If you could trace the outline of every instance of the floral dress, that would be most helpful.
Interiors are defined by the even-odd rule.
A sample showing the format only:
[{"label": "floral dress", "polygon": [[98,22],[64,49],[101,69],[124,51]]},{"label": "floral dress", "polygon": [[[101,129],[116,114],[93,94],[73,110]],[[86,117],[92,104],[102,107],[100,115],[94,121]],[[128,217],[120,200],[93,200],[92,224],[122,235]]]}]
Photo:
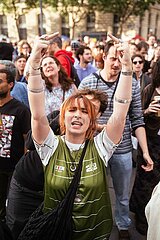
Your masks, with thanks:
[{"label": "floral dress", "polygon": [[56,110],[59,110],[61,105],[65,99],[66,99],[70,96],[72,95],[75,90],[74,85],[72,85],[70,89],[64,92],[62,88],[61,87],[61,86],[56,87],[52,87],[52,91],[50,92],[46,87],[45,90],[45,110],[46,116]]}]

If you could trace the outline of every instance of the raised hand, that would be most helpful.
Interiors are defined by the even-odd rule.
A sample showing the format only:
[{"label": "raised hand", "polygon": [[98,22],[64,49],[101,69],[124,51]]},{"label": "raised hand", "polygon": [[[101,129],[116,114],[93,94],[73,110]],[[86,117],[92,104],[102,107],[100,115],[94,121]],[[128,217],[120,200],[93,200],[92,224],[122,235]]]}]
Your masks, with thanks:
[{"label": "raised hand", "polygon": [[119,59],[122,64],[122,68],[124,66],[128,66],[130,70],[132,69],[132,65],[130,53],[129,44],[125,41],[120,40],[122,39],[117,38],[111,34],[108,34],[108,35],[115,43],[116,51],[119,52]]},{"label": "raised hand", "polygon": [[39,63],[41,58],[44,54],[44,53],[48,47],[48,46],[50,42],[50,40],[59,35],[59,32],[54,33],[49,35],[46,34],[39,37],[37,36],[35,39],[31,54],[30,59],[30,63],[31,61],[33,62],[34,60],[34,64],[35,64]]}]

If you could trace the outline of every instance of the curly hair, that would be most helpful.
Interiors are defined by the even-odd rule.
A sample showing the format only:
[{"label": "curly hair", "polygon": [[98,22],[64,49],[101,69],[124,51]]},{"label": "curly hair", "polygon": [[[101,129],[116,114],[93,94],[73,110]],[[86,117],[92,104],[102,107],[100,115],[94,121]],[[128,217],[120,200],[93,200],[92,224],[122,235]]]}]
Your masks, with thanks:
[{"label": "curly hair", "polygon": [[102,90],[94,89],[81,89],[83,90],[78,90],[79,93],[85,96],[88,95],[94,96],[93,97],[94,100],[98,100],[100,103],[100,107],[99,111],[101,114],[104,113],[105,109],[106,110],[108,103],[108,97],[107,93],[100,91]]},{"label": "curly hair", "polygon": [[[41,59],[41,63],[39,64],[42,64],[42,62],[45,58],[49,58],[48,57],[53,59],[56,63],[59,68],[60,66],[60,69],[58,73],[59,77],[58,80],[60,84],[63,91],[65,91],[69,90],[71,86],[74,82],[71,78],[69,78],[65,70],[57,58],[53,56],[47,55],[45,56]],[[41,66],[41,75],[44,80],[45,80],[46,87],[51,93],[52,89],[52,85],[48,78],[44,75],[43,69]]]}]

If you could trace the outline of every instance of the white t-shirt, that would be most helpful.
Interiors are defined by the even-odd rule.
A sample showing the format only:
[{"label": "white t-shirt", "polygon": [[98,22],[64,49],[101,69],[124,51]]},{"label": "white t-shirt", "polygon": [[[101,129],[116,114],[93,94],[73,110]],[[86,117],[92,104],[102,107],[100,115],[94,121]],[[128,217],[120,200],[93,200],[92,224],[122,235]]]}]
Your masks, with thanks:
[{"label": "white t-shirt", "polygon": [[159,182],[154,189],[150,200],[146,206],[145,211],[146,216],[148,224],[147,240],[160,240],[160,182]]},{"label": "white t-shirt", "polygon": [[[105,165],[106,167],[108,164],[108,162],[113,153],[118,146],[118,144],[114,144],[109,138],[107,135],[105,130],[103,130],[103,131],[94,137],[94,142],[97,150],[99,154]],[[39,155],[44,166],[46,166],[48,163],[51,157],[55,151],[58,145],[59,140],[57,136],[55,135],[51,129],[47,137],[44,142],[40,145],[38,144],[34,141],[36,149]],[[62,140],[66,142],[67,146],[70,150],[70,151],[75,150],[77,150],[84,147],[84,144],[74,144],[67,141],[66,141],[64,136],[61,136]]]}]

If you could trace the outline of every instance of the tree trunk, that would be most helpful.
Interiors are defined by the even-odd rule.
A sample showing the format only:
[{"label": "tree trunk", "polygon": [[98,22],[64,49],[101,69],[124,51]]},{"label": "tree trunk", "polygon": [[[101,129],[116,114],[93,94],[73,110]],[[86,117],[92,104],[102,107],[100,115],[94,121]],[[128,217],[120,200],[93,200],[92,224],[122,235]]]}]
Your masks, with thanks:
[{"label": "tree trunk", "polygon": [[120,20],[118,31],[117,35],[119,35],[117,37],[121,38],[123,30],[123,24],[124,24],[123,20]]},{"label": "tree trunk", "polygon": [[19,18],[15,18],[15,21],[18,35],[18,41],[22,40],[20,38],[20,33],[19,22]]},{"label": "tree trunk", "polygon": [[73,18],[72,17],[72,21],[70,27],[70,39],[73,40],[75,35],[75,28],[76,24]]}]

